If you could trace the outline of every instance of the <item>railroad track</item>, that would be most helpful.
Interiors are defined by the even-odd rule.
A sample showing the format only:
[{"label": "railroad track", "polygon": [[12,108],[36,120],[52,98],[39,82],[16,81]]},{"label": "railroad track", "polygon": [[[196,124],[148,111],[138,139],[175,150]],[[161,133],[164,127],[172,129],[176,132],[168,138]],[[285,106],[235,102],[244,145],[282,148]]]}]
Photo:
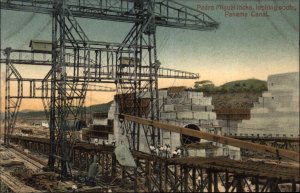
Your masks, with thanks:
[{"label": "railroad track", "polygon": [[[22,182],[16,177],[11,175],[9,170],[5,171],[7,170],[1,169],[3,170],[0,170],[1,175],[0,176],[0,181],[4,184],[13,192],[24,193],[29,193],[27,192],[34,193],[38,193],[42,192],[26,185]],[[12,148],[5,148],[5,151],[16,158],[17,159],[23,162],[26,167],[34,170],[37,171],[41,170],[43,166],[39,163],[31,159],[25,155]],[[1,189],[0,189],[1,192],[3,190]]]},{"label": "railroad track", "polygon": [[35,170],[33,171],[41,170],[44,166],[44,165],[40,163],[33,159],[32,159],[26,155],[26,153],[14,147],[12,148],[8,148],[6,149],[7,151],[12,153],[16,155],[20,160],[24,162],[24,165],[26,165],[26,167]]}]

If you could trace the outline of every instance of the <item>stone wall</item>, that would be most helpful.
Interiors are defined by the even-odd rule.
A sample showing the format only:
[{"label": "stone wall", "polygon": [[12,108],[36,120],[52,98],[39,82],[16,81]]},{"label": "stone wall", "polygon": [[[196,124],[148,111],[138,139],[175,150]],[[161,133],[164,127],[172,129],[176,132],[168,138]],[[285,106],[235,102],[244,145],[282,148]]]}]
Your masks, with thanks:
[{"label": "stone wall", "polygon": [[[220,128],[212,129],[217,124],[216,115],[213,111],[214,107],[211,103],[211,97],[206,97],[200,92],[182,91],[178,93],[171,92],[172,94],[168,93],[168,90],[159,90],[160,117],[160,121],[173,125],[184,126],[191,124],[197,125],[202,131],[210,132],[218,134],[222,133]],[[202,156],[228,156],[235,159],[240,159],[240,153],[239,148],[235,148],[228,146],[224,146],[220,144],[214,143],[213,144],[217,149],[211,153],[209,149],[200,149],[191,151],[191,155]],[[108,115],[108,119],[114,118],[114,135],[109,135],[109,142],[115,140],[118,144],[122,143],[128,146],[127,136],[123,135],[117,115],[118,115],[118,105],[115,100],[111,106]],[[182,146],[181,141],[181,135],[177,133],[172,133],[167,131],[161,130],[161,145],[169,144],[171,146],[171,150],[174,151],[178,147]],[[149,153],[149,149],[143,129],[140,129],[140,151],[147,152]],[[143,94],[144,98],[150,97],[150,93],[148,92]],[[201,142],[208,142],[202,139]]]},{"label": "stone wall", "polygon": [[299,137],[299,72],[294,72],[292,73],[288,73],[272,75],[268,76],[268,91],[264,92],[262,96],[257,103],[254,103],[254,106],[251,110],[251,120],[243,120],[241,124],[238,124],[237,135],[248,136],[254,135],[280,137]]}]

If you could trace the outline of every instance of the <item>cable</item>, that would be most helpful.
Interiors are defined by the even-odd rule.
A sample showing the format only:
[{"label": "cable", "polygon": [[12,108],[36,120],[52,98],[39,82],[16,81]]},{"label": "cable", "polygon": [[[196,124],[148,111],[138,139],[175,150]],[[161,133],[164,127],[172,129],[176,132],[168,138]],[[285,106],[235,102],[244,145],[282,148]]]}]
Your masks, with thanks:
[{"label": "cable", "polygon": [[[270,18],[271,17],[266,17],[267,21],[270,23],[273,28],[274,30],[275,28],[275,32],[276,30],[278,34],[281,35],[284,40],[287,40],[285,41],[293,47],[293,48],[297,49],[295,45],[291,43],[284,33],[281,32],[281,31]],[[260,0],[259,3],[260,4],[261,4]]]},{"label": "cable", "polygon": [[296,49],[297,49],[295,45],[291,43],[289,39],[287,38],[285,34],[281,32],[279,28],[275,25],[275,24],[272,20],[271,21],[269,17],[266,17],[269,22],[272,26],[279,34],[280,35],[281,35],[283,39],[287,41],[288,45],[289,44]]},{"label": "cable", "polygon": [[[282,10],[280,8],[279,10],[280,12],[283,17],[288,24],[297,32],[299,31],[299,26],[297,29],[297,26],[289,20]],[[278,6],[278,4],[276,0],[275,1],[273,0],[274,5]]]},{"label": "cable", "polygon": [[[38,30],[40,31],[32,37],[34,38],[30,38],[33,40],[41,35],[42,32],[44,32],[51,22],[53,20],[50,18],[46,24],[40,29],[42,30]],[[26,43],[23,44],[19,47],[22,48],[26,45],[29,45]]]},{"label": "cable", "polygon": [[14,32],[9,34],[8,36],[3,39],[8,40],[10,39],[19,33],[20,33],[20,31],[24,28],[25,28],[26,25],[32,21],[35,15],[35,13],[33,13],[27,20],[27,21],[21,23],[25,23],[18,28],[20,29],[18,29]]}]

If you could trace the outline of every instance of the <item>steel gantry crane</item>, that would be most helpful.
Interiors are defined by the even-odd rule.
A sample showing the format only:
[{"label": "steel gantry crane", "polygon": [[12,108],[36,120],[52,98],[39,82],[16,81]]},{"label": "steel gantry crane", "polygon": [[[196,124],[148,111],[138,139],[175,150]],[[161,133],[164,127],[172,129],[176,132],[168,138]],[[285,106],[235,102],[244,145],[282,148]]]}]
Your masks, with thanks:
[{"label": "steel gantry crane", "polygon": [[[1,9],[33,12],[52,15],[52,35],[51,68],[46,76],[40,81],[42,85],[50,84],[51,91],[48,97],[43,97],[45,107],[49,109],[50,125],[50,153],[48,165],[52,171],[57,162],[63,176],[68,176],[71,172],[69,165],[74,140],[73,133],[78,129],[79,113],[85,99],[88,86],[90,82],[112,82],[116,84],[117,93],[116,98],[119,108],[117,112],[156,120],[159,120],[158,87],[158,78],[161,73],[164,78],[164,72],[171,72],[171,75],[166,74],[166,78],[194,78],[198,75],[185,72],[180,73],[167,69],[161,68],[157,55],[156,44],[156,27],[168,27],[202,31],[217,29],[219,24],[205,13],[199,11],[172,0],[53,0],[1,0]],[[114,43],[90,41],[84,31],[76,20],[76,17],[133,23],[133,27],[121,43]],[[140,133],[144,132],[148,144],[160,144],[160,131],[151,126],[141,126],[135,123],[125,122],[121,117],[122,128],[128,137],[130,148],[134,150],[139,150]],[[22,79],[12,65],[13,59],[9,50],[6,50],[6,63],[8,67],[7,76],[14,75],[18,81]],[[6,136],[9,135],[12,126],[7,123],[6,128]],[[11,119],[10,109],[6,109],[6,118]],[[106,65],[102,62],[106,56]],[[34,60],[30,63],[40,63]],[[15,108],[11,108],[17,111],[18,104]],[[43,95],[49,92],[42,92]]]}]

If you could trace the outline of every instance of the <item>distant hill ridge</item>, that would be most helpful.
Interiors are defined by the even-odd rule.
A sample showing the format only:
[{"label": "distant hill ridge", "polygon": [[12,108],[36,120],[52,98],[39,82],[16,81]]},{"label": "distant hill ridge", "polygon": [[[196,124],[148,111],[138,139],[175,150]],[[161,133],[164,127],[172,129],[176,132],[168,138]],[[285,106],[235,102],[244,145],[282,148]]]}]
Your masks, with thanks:
[{"label": "distant hill ridge", "polygon": [[[229,82],[224,84],[220,86],[215,86],[212,82],[208,81],[204,81],[196,82],[193,90],[196,91],[208,93],[216,93],[216,92],[220,93],[224,93],[231,92],[229,93],[240,92],[262,92],[267,90],[267,82],[262,80],[254,79],[247,79],[245,80],[238,80]],[[210,82],[210,84],[207,84],[207,82]],[[198,83],[206,83],[204,84],[200,84]]]},{"label": "distant hill ridge", "polygon": [[[108,112],[109,109],[111,105],[112,101],[111,102],[100,104],[93,105],[85,108],[87,113],[92,112]],[[19,114],[20,117],[25,118],[34,117],[45,116],[45,112],[43,110],[39,111],[35,111],[25,110],[24,111],[20,111]]]},{"label": "distant hill ridge", "polygon": [[221,86],[220,85],[221,89],[230,91],[247,91],[262,92],[267,90],[267,82],[262,80],[254,79],[248,79],[246,80],[239,80],[226,83]]}]

